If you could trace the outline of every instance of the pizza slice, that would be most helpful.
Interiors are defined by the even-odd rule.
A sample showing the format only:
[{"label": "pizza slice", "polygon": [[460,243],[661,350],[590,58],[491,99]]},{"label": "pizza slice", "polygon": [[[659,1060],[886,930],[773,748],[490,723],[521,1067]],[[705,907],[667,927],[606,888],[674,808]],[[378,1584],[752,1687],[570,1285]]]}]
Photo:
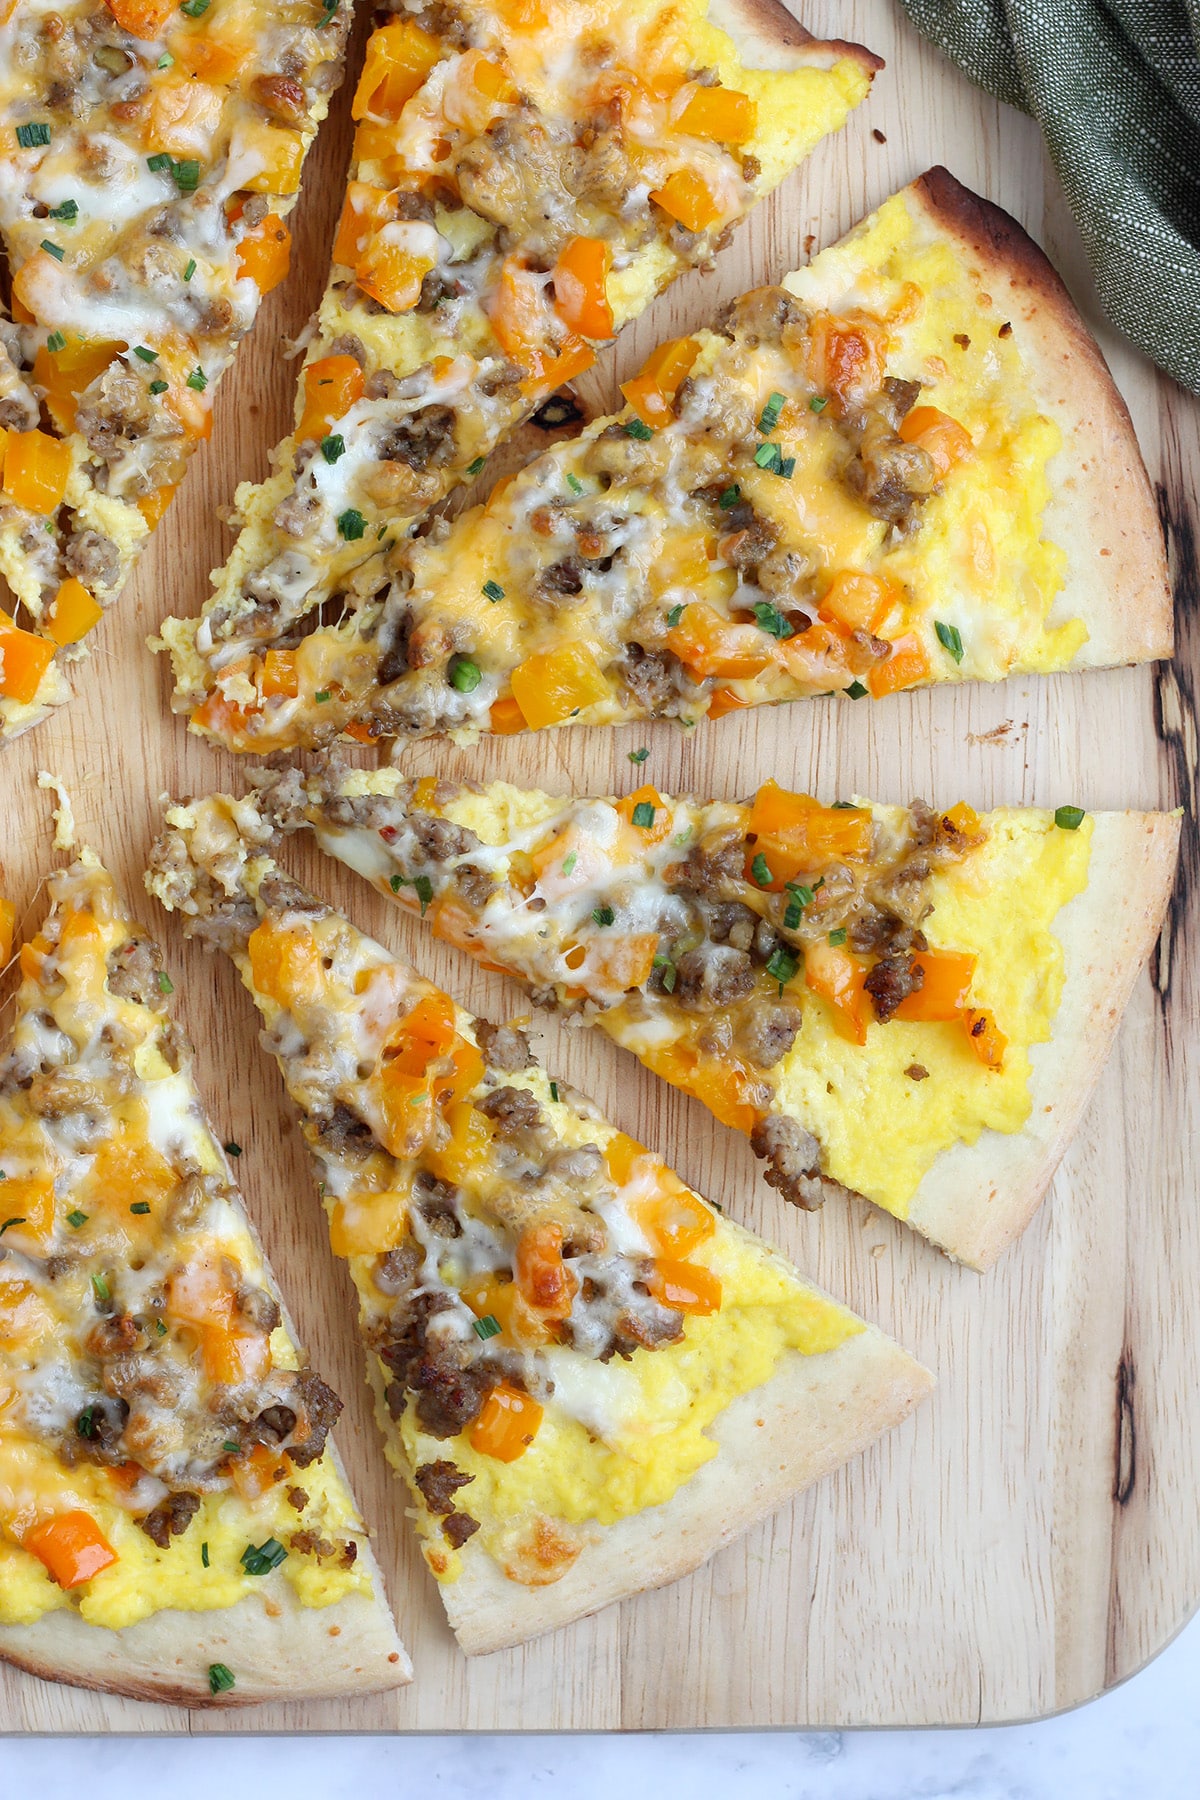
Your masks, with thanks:
[{"label": "pizza slice", "polygon": [[[51,908],[41,930],[22,946],[12,1043],[0,1071],[0,1659],[49,1679],[185,1706],[225,1706],[391,1688],[411,1678],[366,1534],[328,1434],[342,1403],[300,1355],[223,1150],[203,1112],[191,1075],[190,1048],[167,1012],[172,986],[155,943],[124,913],[110,877],[88,850],[48,878]],[[0,907],[0,939],[11,936],[12,913]]]},{"label": "pizza slice", "polygon": [[724,1543],[901,1420],[931,1385],[929,1374],[886,1337],[807,1283],[780,1256],[685,1187],[659,1157],[613,1127],[584,1097],[547,1078],[519,1029],[477,1020],[281,872],[269,852],[271,833],[253,802],[217,797],[173,809],[152,861],[150,888],[195,934],[229,952],[254,998],[319,1171],[334,1248],[352,1274],[387,1453],[410,1486],[423,1551],[461,1645],[470,1654],[512,1645],[696,1568]]},{"label": "pizza slice", "polygon": [[118,595],[200,441],[209,434],[215,385],[253,321],[261,298],[287,273],[290,237],[286,219],[296,199],[302,161],[339,78],[351,6],[341,0],[69,0],[51,10],[30,0],[12,0],[0,26],[0,227],[11,277],[11,321],[0,321],[0,570],[16,598],[16,611],[0,616],[0,740],[22,731],[70,696],[63,668],[83,655],[83,641]]},{"label": "pizza slice", "polygon": [[430,924],[434,934],[527,983],[537,1004],[579,1014],[749,1138],[771,1185],[800,1207],[817,1208],[832,1190],[863,1194],[969,1265],[984,1269],[1027,1226],[1082,1115],[1136,978],[1158,934],[1171,888],[1179,833],[1178,815],[1003,808],[982,816],[963,803],[945,812],[854,802],[826,806],[768,781],[748,804],[663,797],[649,785],[624,798],[560,798],[499,783],[483,789],[436,780],[405,781],[396,770],[346,771],[328,763],[307,777],[294,770],[263,776],[262,811],[285,831],[311,826],[321,846]]},{"label": "pizza slice", "polygon": [[[389,10],[370,42],[355,96],[355,159],[326,292],[300,377],[295,431],[276,449],[274,476],[237,494],[241,533],[200,619],[168,621],[163,633],[180,663],[180,706],[218,736],[259,693],[299,696],[290,669],[297,638],[343,579],[483,464],[487,454],[547,397],[590,365],[597,351],[683,269],[707,262],[739,220],[865,97],[879,59],[854,44],[814,41],[778,0],[631,0],[590,12],[569,0],[469,0],[457,6]],[[301,705],[307,719],[329,684],[314,665]]]},{"label": "pizza slice", "polygon": [[341,732],[357,738],[493,733],[664,716],[688,724],[741,707],[827,693],[876,698],[924,684],[1126,663],[1170,654],[1171,610],[1161,531],[1129,418],[1097,347],[1042,253],[1008,216],[933,169],[795,275],[735,302],[723,326],[661,347],[625,389],[627,410],[550,449],[456,522],[381,555],[344,593],[342,613],[301,638],[221,641],[204,625],[202,655],[174,628],[178,705],[194,708],[193,723],[236,750],[322,744]]}]

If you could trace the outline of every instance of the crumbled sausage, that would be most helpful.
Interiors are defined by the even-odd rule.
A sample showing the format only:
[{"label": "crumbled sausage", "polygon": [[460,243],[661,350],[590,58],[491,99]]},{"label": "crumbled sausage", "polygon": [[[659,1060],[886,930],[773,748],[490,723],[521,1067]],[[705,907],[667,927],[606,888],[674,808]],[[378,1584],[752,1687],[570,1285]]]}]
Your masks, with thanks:
[{"label": "crumbled sausage", "polygon": [[161,951],[154,941],[140,934],[136,934],[111,949],[106,960],[107,982],[110,993],[139,1005],[148,1006],[160,1011],[165,1008],[165,999],[160,980],[163,964]]},{"label": "crumbled sausage", "polygon": [[302,1413],[301,1421],[307,1432],[301,1442],[288,1445],[288,1455],[295,1468],[307,1468],[323,1454],[328,1432],[336,1422],[343,1409],[343,1403],[335,1392],[310,1369],[297,1373],[292,1391],[300,1402]]},{"label": "crumbled sausage", "polygon": [[495,1089],[475,1104],[476,1110],[495,1122],[499,1136],[510,1138],[540,1125],[543,1120],[541,1108],[535,1097],[526,1090],[507,1086]]},{"label": "crumbled sausage", "polygon": [[379,440],[378,456],[381,461],[399,462],[415,470],[444,466],[452,460],[455,451],[454,436],[455,414],[452,408],[438,404],[424,407],[389,429]]},{"label": "crumbled sausage", "polygon": [[722,1007],[746,996],[753,988],[755,979],[753,965],[748,954],[725,945],[706,944],[687,952],[677,960],[675,998],[684,1007]]},{"label": "crumbled sausage", "polygon": [[791,1049],[802,1022],[802,1016],[798,1008],[788,1003],[763,1001],[754,1005],[746,1018],[738,1024],[738,1042],[748,1059],[762,1069],[772,1068]]},{"label": "crumbled sausage", "polygon": [[771,1113],[760,1119],[751,1135],[751,1147],[755,1155],[769,1163],[764,1180],[791,1202],[805,1210],[816,1210],[825,1202],[826,1188],[820,1174],[819,1149],[816,1139],[795,1120],[785,1115]]},{"label": "crumbled sausage", "polygon": [[472,1482],[474,1477],[461,1471],[451,1460],[439,1459],[431,1463],[424,1464],[415,1471],[414,1480],[431,1512],[442,1515],[451,1514],[455,1509],[454,1497],[458,1490]]},{"label": "crumbled sausage", "polygon": [[888,954],[874,965],[865,977],[864,987],[871,996],[875,1014],[880,1022],[887,1022],[904,1000],[924,985],[924,968],[907,953]]},{"label": "crumbled sausage", "polygon": [[443,1520],[442,1530],[445,1537],[455,1549],[460,1548],[480,1527],[479,1522],[467,1513],[455,1511]]},{"label": "crumbled sausage", "polygon": [[490,1067],[503,1072],[517,1072],[537,1065],[525,1032],[516,1026],[509,1024],[497,1026],[481,1019],[476,1021],[475,1035],[486,1062]]},{"label": "crumbled sausage", "polygon": [[170,1495],[145,1516],[137,1521],[141,1528],[160,1549],[168,1549],[171,1538],[184,1534],[200,1506],[200,1496],[195,1493],[182,1491]]}]

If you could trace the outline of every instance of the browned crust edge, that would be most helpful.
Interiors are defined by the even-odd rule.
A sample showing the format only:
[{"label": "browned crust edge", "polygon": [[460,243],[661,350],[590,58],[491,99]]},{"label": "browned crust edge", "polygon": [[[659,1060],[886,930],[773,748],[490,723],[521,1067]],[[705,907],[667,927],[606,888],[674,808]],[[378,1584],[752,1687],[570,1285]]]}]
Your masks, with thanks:
[{"label": "browned crust edge", "polygon": [[848,40],[815,38],[780,0],[735,0],[736,9],[746,20],[787,48],[824,49],[855,60],[872,75],[884,69],[885,61],[866,47]]}]

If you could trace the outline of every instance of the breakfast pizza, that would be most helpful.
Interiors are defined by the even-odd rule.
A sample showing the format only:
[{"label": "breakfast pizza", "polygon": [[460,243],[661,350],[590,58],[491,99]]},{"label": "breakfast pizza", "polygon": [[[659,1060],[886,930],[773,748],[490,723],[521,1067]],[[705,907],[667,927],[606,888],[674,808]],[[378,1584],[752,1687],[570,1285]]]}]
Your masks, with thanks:
[{"label": "breakfast pizza", "polygon": [[[0,1067],[0,1657],[49,1679],[182,1705],[227,1705],[392,1688],[411,1677],[362,1523],[327,1435],[342,1402],[300,1355],[239,1194],[229,1159],[205,1117],[191,1076],[191,1050],[167,1011],[172,985],[157,947],[123,912],[109,875],[86,849],[71,867],[49,876],[50,911],[40,930],[22,945],[12,1044]],[[0,908],[0,962],[11,945],[12,908]]]},{"label": "breakfast pizza", "polygon": [[658,1156],[612,1126],[587,1099],[545,1076],[520,1029],[476,1019],[280,871],[270,853],[272,831],[253,801],[218,796],[171,809],[148,879],[152,890],[199,937],[229,953],[254,998],[319,1171],[334,1252],[349,1263],[387,1452],[410,1486],[421,1545],[460,1643],[471,1654],[511,1645],[694,1569],[724,1543],[903,1418],[932,1383],[929,1374],[887,1338],[801,1278],[784,1259],[686,1187]]},{"label": "breakfast pizza", "polygon": [[332,254],[332,270],[301,372],[294,432],[274,452],[275,474],[237,492],[239,538],[200,620],[170,621],[163,633],[188,671],[182,701],[204,729],[226,736],[237,707],[278,696],[300,701],[288,741],[301,741],[326,681],[314,664],[295,681],[295,642],[339,584],[484,463],[489,452],[685,269],[707,263],[737,223],[865,97],[879,59],[854,44],[814,41],[778,0],[623,0],[620,6],[584,9],[573,0],[473,0],[424,8],[390,7],[370,42],[354,99],[355,161]]},{"label": "breakfast pizza", "polygon": [[465,741],[480,734],[666,716],[686,725],[742,707],[825,693],[877,698],[925,684],[1132,662],[1170,654],[1171,612],[1161,532],[1129,418],[1098,350],[1049,264],[1014,220],[933,169],[795,275],[735,302],[721,328],[661,346],[625,388],[626,410],[553,447],[455,522],[382,554],[345,589],[340,612],[301,637],[275,629],[295,614],[262,613],[262,636],[170,627],[178,692],[196,727],[240,750],[448,732]]},{"label": "breakfast pizza", "polygon": [[286,219],[295,201],[303,158],[340,76],[350,0],[68,0],[51,8],[31,0],[9,0],[0,22],[0,227],[11,277],[11,319],[0,322],[0,566],[20,609],[0,617],[0,739],[15,735],[70,696],[62,666],[79,658],[82,642],[117,596],[199,444],[209,433],[214,389],[263,298],[287,273],[290,237]]},{"label": "breakfast pizza", "polygon": [[941,813],[918,801],[909,809],[858,800],[826,806],[768,780],[748,804],[669,798],[648,785],[623,798],[560,798],[499,783],[486,788],[327,765],[306,777],[293,770],[263,777],[262,811],[284,831],[312,827],[322,847],[429,922],[434,934],[527,983],[536,1002],[593,1022],[653,1071],[702,1101],[722,1122],[748,1134],[772,1187],[804,1209],[840,1190],[867,1197],[973,1267],[986,1267],[1029,1222],[1088,1100],[1135,979],[1158,934],[1173,876],[1180,821],[1172,814],[999,809],[982,817],[962,802]]}]

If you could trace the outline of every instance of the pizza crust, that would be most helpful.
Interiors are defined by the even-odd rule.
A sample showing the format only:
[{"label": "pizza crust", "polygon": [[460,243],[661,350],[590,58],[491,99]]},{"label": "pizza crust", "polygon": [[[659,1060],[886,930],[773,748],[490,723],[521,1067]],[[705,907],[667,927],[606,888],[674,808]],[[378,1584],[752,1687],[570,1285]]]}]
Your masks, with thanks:
[{"label": "pizza crust", "polygon": [[1063,446],[1047,467],[1052,493],[1044,518],[1044,535],[1067,552],[1066,578],[1048,619],[1049,628],[1079,617],[1090,635],[1071,662],[1072,670],[1136,663],[1172,655],[1173,613],[1163,534],[1152,490],[1128,411],[1097,345],[1058,274],[1025,230],[1003,210],[965,188],[944,168],[934,167],[907,189],[909,203],[948,239],[1013,325],[1039,404],[1062,432]]},{"label": "pizza crust", "polygon": [[528,1586],[512,1582],[486,1552],[464,1550],[462,1576],[441,1586],[441,1597],[461,1648],[471,1656],[511,1647],[646,1590],[668,1584],[693,1571],[739,1534],[868,1446],[879,1435],[901,1422],[933,1386],[933,1375],[875,1327],[870,1326],[832,1351],[810,1357],[789,1350],[768,1382],[736,1399],[708,1429],[721,1451],[664,1503],[605,1527],[595,1526],[572,1568],[551,1586]]},{"label": "pizza crust", "polygon": [[788,70],[810,65],[827,68],[842,58],[851,58],[872,76],[885,67],[884,60],[863,46],[845,40],[816,40],[779,0],[709,0],[708,21],[732,38],[743,66],[763,70]]},{"label": "pizza crust", "polygon": [[[265,1579],[260,1594],[247,1595],[230,1608],[204,1612],[165,1610],[120,1631],[88,1624],[73,1610],[52,1611],[30,1625],[0,1627],[0,1658],[34,1675],[97,1691],[185,1707],[230,1708],[277,1700],[330,1697],[390,1689],[411,1681],[412,1667],[384,1602],[382,1577],[370,1549],[360,1545],[360,1557],[366,1556],[376,1592],[370,1596],[351,1594],[327,1608],[303,1607],[282,1573]],[[213,1696],[208,1685],[209,1664],[225,1663],[235,1675],[235,1688]]]},{"label": "pizza crust", "polygon": [[1065,906],[1053,925],[1065,954],[1065,985],[1050,1042],[1032,1047],[1031,1112],[1026,1124],[1012,1136],[984,1130],[974,1144],[957,1143],[942,1153],[920,1184],[906,1221],[953,1257],[979,1270],[987,1269],[1030,1222],[1078,1125],[1109,1052],[1136,980],[1161,928],[1174,876],[1181,821],[1177,813],[1096,813],[1086,889]]}]

